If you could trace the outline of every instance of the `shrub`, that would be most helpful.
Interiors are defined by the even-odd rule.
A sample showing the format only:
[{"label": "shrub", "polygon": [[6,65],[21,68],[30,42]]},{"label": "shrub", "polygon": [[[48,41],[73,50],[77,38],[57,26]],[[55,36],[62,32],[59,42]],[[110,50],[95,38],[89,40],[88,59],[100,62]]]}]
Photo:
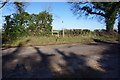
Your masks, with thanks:
[{"label": "shrub", "polygon": [[[91,33],[93,33],[88,29],[83,29],[85,30],[79,29],[68,29],[64,30],[65,35],[70,36],[74,36],[85,35]],[[61,29],[60,34],[62,34],[62,30]]]},{"label": "shrub", "polygon": [[98,29],[96,29],[93,31],[96,36],[99,36],[100,32],[100,30]]},{"label": "shrub", "polygon": [[27,34],[27,32],[24,27],[18,26],[14,26],[16,27],[13,27],[5,29],[6,30],[2,32],[2,35],[3,43],[7,42],[11,42],[15,40],[20,37],[26,36]]},{"label": "shrub", "polygon": [[82,31],[82,35],[83,33],[84,35],[89,33],[92,32],[88,29],[83,29]]}]

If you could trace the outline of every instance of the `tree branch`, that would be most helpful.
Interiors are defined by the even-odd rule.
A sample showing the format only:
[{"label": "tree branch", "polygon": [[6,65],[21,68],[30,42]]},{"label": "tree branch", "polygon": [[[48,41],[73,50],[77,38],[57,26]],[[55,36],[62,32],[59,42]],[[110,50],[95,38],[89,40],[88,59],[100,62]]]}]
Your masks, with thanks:
[{"label": "tree branch", "polygon": [[89,14],[94,14],[99,15],[105,17],[105,14],[100,12],[101,11],[97,12],[94,12],[92,11],[93,9],[89,7],[85,6],[86,7],[82,7],[81,10],[83,10],[87,12]]},{"label": "tree branch", "polygon": [[99,15],[105,17],[105,14],[98,12],[99,13],[95,12],[94,12],[87,10],[88,13],[93,14]]},{"label": "tree branch", "polygon": [[2,6],[0,6],[0,9],[4,7],[5,6],[7,2],[3,2],[2,4],[1,2]]},{"label": "tree branch", "polygon": [[2,4],[2,6],[0,6],[0,10],[1,9],[11,0],[5,0],[4,2],[0,1],[1,3],[0,4]]}]

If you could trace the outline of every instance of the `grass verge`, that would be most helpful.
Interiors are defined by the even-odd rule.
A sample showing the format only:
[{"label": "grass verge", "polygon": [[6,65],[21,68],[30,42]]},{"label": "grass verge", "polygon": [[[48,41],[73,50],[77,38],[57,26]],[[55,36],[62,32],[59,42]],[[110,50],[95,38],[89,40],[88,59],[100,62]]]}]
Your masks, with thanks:
[{"label": "grass verge", "polygon": [[82,35],[80,36],[69,36],[71,37],[65,36],[66,37],[59,36],[61,37],[49,36],[50,37],[46,36],[31,36],[18,38],[17,40],[12,42],[13,43],[9,43],[9,42],[5,44],[2,44],[3,47],[10,46],[38,46],[49,45],[64,44],[79,43],[89,43],[94,42],[94,39],[97,39],[107,41],[113,41],[117,40],[117,38],[112,36],[113,37],[109,36],[100,36],[88,35],[84,36]]}]

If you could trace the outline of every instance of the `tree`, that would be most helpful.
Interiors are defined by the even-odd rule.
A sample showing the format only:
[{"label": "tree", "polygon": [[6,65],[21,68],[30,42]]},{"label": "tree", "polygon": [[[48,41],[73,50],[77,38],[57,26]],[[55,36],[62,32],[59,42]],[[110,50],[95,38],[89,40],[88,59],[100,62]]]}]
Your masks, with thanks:
[{"label": "tree", "polygon": [[45,11],[44,11],[40,13],[39,12],[38,17],[39,23],[37,24],[40,24],[42,30],[43,29],[45,31],[49,31],[47,32],[51,31],[52,27],[51,25],[53,20],[52,17],[52,16],[49,12]]},{"label": "tree", "polygon": [[29,18],[29,14],[26,12],[21,12],[21,14],[17,14],[17,13],[12,14],[13,18],[12,16],[12,21],[13,21],[15,25],[13,26],[18,26],[16,25],[23,27],[21,26],[26,27],[28,26]]},{"label": "tree", "polygon": [[[5,23],[3,27],[4,30],[3,35],[4,35],[3,38],[7,40],[13,40],[17,38],[17,37],[24,36],[26,32],[25,28],[28,20],[27,21],[27,16],[25,15],[29,15],[25,12],[21,14],[17,14],[15,13],[11,15],[5,16]],[[21,22],[21,16],[23,20]]]},{"label": "tree", "polygon": [[[5,23],[3,27],[4,30],[3,35],[4,35],[3,38],[5,40],[9,40],[10,41],[15,39],[20,36],[23,36],[25,32],[25,26],[27,23],[27,19],[26,21],[27,17],[25,16],[29,15],[25,12],[25,8],[26,4],[25,2],[8,2],[11,0],[6,0],[6,2],[0,2],[0,4],[3,6],[0,6],[0,9],[4,7],[5,5],[9,3],[10,4],[12,4],[16,7],[14,8],[18,11],[15,13],[14,13],[11,15],[4,16],[5,18]],[[7,6],[11,8],[12,7],[14,6]]]},{"label": "tree", "polygon": [[45,32],[49,32],[47,33],[51,32],[52,26],[51,27],[52,23],[52,20],[53,22],[52,16],[49,12],[45,11],[43,11],[38,14],[32,14],[28,17],[30,18],[29,23],[29,29],[33,30],[34,29],[36,31],[40,30]]},{"label": "tree", "polygon": [[113,32],[114,24],[117,17],[117,15],[120,10],[119,6],[120,8],[120,3],[116,2],[108,2],[110,3],[104,2],[98,2],[100,3],[96,2],[75,2],[71,3],[72,5],[72,9],[71,9],[75,15],[78,15],[79,13],[79,16],[86,15],[84,16],[88,16],[92,15],[96,16],[100,19],[105,21],[106,25],[106,28],[107,32],[111,32],[109,33]]},{"label": "tree", "polygon": [[15,2],[12,4],[14,4],[17,10],[18,14],[20,14],[25,11],[25,6],[28,4],[25,2]]}]

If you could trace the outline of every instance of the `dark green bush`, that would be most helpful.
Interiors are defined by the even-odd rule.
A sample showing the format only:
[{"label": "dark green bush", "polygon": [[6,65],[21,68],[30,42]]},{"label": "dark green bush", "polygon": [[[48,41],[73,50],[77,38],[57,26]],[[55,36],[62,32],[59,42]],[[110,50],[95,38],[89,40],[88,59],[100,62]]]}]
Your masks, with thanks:
[{"label": "dark green bush", "polygon": [[[65,35],[69,36],[73,36],[84,35],[91,33],[92,32],[88,29],[83,29],[85,30],[79,29],[68,29],[64,30]],[[62,29],[60,32],[61,36],[62,34]]]},{"label": "dark green bush", "polygon": [[3,43],[7,42],[11,42],[19,38],[20,37],[27,36],[28,33],[27,32],[24,27],[19,26],[8,28],[6,30],[2,32],[2,37],[3,41],[2,39]]},{"label": "dark green bush", "polygon": [[88,29],[83,29],[82,32],[82,34],[89,34],[91,31]]},{"label": "dark green bush", "polygon": [[100,30],[98,29],[96,29],[92,32],[96,35],[99,36],[100,32]]},{"label": "dark green bush", "polygon": [[106,32],[106,30],[105,29],[101,29],[100,32]]}]

